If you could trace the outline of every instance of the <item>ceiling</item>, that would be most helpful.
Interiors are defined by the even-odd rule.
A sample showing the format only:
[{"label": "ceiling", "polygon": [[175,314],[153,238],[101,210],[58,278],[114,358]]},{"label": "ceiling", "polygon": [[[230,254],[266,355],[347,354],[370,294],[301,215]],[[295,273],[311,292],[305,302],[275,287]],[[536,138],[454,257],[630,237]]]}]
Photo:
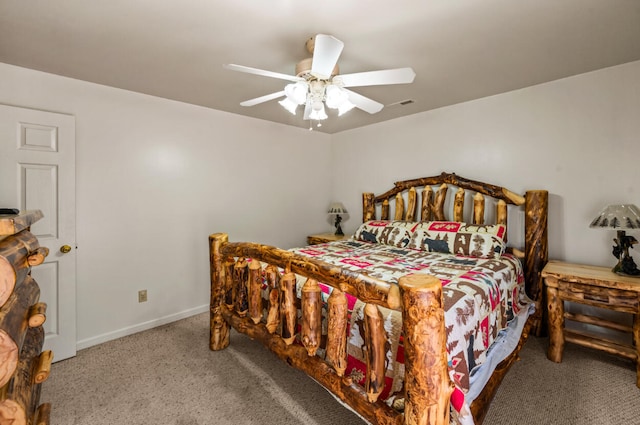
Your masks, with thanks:
[{"label": "ceiling", "polygon": [[[99,2],[82,0],[0,0],[0,58],[1,62],[308,129],[309,122],[288,113],[274,100],[252,107],[241,107],[239,102],[282,90],[287,81],[226,70],[222,64],[233,63],[293,75],[296,63],[309,56],[304,41],[318,33],[330,34],[346,43],[338,64],[341,74],[411,66],[417,74],[412,84],[356,88],[352,90],[386,105],[382,111],[374,115],[355,109],[340,117],[331,114],[316,131],[332,133],[500,93],[640,59],[640,0],[398,0],[324,1],[266,0],[112,0]],[[414,100],[407,106],[398,103],[406,100]]]}]

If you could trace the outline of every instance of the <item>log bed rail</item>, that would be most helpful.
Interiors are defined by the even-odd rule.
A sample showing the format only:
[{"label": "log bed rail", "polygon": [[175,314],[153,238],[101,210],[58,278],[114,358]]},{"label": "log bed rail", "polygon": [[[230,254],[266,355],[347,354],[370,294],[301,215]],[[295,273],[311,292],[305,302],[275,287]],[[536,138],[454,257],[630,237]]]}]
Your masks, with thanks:
[{"label": "log bed rail", "polygon": [[[440,425],[449,424],[449,400],[453,387],[448,374],[442,288],[439,279],[428,275],[409,275],[400,278],[397,285],[273,247],[254,243],[229,243],[227,233],[209,235],[211,273],[210,348],[216,352],[229,346],[230,326],[262,343],[284,361],[309,375],[370,422],[376,424],[419,424]],[[363,194],[363,221],[375,219],[376,204],[381,203],[381,219],[389,219],[389,199],[395,198],[395,219],[415,221],[418,200],[416,187],[423,186],[421,220],[445,220],[444,207],[448,184],[459,187],[452,205],[454,221],[463,221],[465,190],[476,192],[473,204],[474,224],[484,224],[484,195],[497,199],[496,222],[507,224],[507,204],[522,205],[525,211],[525,229],[524,268],[528,294],[539,303],[541,292],[541,272],[547,260],[547,191],[527,191],[524,197],[500,187],[464,179],[453,174],[444,173],[439,176],[397,182],[393,189],[377,197],[370,193]],[[405,353],[405,395],[404,412],[399,412],[377,398],[383,390],[386,335],[378,305],[402,312]],[[365,336],[367,369],[364,389],[344,374],[346,365],[347,313],[345,291],[365,302]],[[498,365],[489,382],[470,407],[477,424],[481,423],[502,379],[514,361],[532,326],[540,325],[539,307],[537,313],[529,318],[516,350]],[[317,281],[334,287],[328,302],[328,329],[324,359],[316,354],[320,343],[322,301]],[[295,290],[297,275],[306,280],[302,288],[299,344],[295,343],[298,315]],[[268,307],[262,300],[261,289],[263,275],[268,285],[269,297]],[[406,190],[408,199],[406,211],[402,194]],[[431,187],[441,185],[433,197]]]}]

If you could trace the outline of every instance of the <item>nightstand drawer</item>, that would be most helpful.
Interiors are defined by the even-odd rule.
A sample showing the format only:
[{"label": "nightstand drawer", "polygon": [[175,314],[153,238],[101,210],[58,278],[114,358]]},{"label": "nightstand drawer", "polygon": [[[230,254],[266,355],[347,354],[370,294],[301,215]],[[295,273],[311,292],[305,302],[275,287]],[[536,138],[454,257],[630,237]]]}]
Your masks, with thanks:
[{"label": "nightstand drawer", "polygon": [[616,310],[631,313],[636,313],[640,305],[639,295],[637,292],[621,290],[612,288],[606,288],[587,285],[582,285],[564,281],[559,281],[557,285],[560,298],[566,301],[577,302],[594,306],[608,308],[612,305],[616,305]]}]

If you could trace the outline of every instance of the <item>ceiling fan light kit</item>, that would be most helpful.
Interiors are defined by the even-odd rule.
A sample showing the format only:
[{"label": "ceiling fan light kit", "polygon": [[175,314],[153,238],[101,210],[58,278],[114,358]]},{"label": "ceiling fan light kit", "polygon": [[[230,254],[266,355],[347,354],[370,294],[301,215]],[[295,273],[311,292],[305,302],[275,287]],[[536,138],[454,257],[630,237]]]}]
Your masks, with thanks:
[{"label": "ceiling fan light kit", "polygon": [[314,57],[301,60],[296,66],[296,75],[294,76],[233,64],[224,65],[226,69],[292,81],[281,91],[242,102],[241,106],[252,106],[285,96],[278,103],[295,116],[299,105],[305,104],[303,119],[320,121],[328,118],[324,107],[338,110],[338,117],[354,108],[358,108],[371,114],[379,112],[384,106],[380,103],[345,88],[378,85],[405,84],[413,82],[416,73],[410,68],[401,68],[340,75],[337,63],[344,46],[343,42],[330,35],[319,34],[306,41],[306,48]]}]

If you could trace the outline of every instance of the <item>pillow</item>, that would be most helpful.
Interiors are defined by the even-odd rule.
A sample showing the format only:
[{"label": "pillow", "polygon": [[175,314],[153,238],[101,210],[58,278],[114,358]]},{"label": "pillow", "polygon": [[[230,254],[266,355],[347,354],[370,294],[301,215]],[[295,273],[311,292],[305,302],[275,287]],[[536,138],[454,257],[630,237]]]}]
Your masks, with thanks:
[{"label": "pillow", "polygon": [[384,220],[374,220],[363,223],[357,230],[354,235],[354,239],[370,242],[394,246],[402,248],[406,247],[411,239],[413,231],[412,228],[417,224],[414,222],[390,221]]},{"label": "pillow", "polygon": [[[389,221],[385,220],[375,220],[366,222],[359,226],[354,235],[354,239],[358,240],[375,243],[382,243],[383,236],[382,238],[383,233],[390,223]],[[386,235],[384,239],[386,240]]]},{"label": "pillow", "polygon": [[410,240],[406,247],[432,252],[440,252],[473,257],[486,258],[491,258],[502,255],[506,248],[503,238],[506,232],[506,227],[500,224],[494,225],[476,225],[459,222],[436,222],[420,223],[415,227]]},{"label": "pillow", "polygon": [[363,223],[354,234],[355,239],[370,242],[432,252],[440,252],[473,257],[486,258],[491,258],[502,255],[505,249],[504,236],[507,228],[503,225],[476,225],[459,222],[446,222],[440,221],[422,222],[374,220]]}]

